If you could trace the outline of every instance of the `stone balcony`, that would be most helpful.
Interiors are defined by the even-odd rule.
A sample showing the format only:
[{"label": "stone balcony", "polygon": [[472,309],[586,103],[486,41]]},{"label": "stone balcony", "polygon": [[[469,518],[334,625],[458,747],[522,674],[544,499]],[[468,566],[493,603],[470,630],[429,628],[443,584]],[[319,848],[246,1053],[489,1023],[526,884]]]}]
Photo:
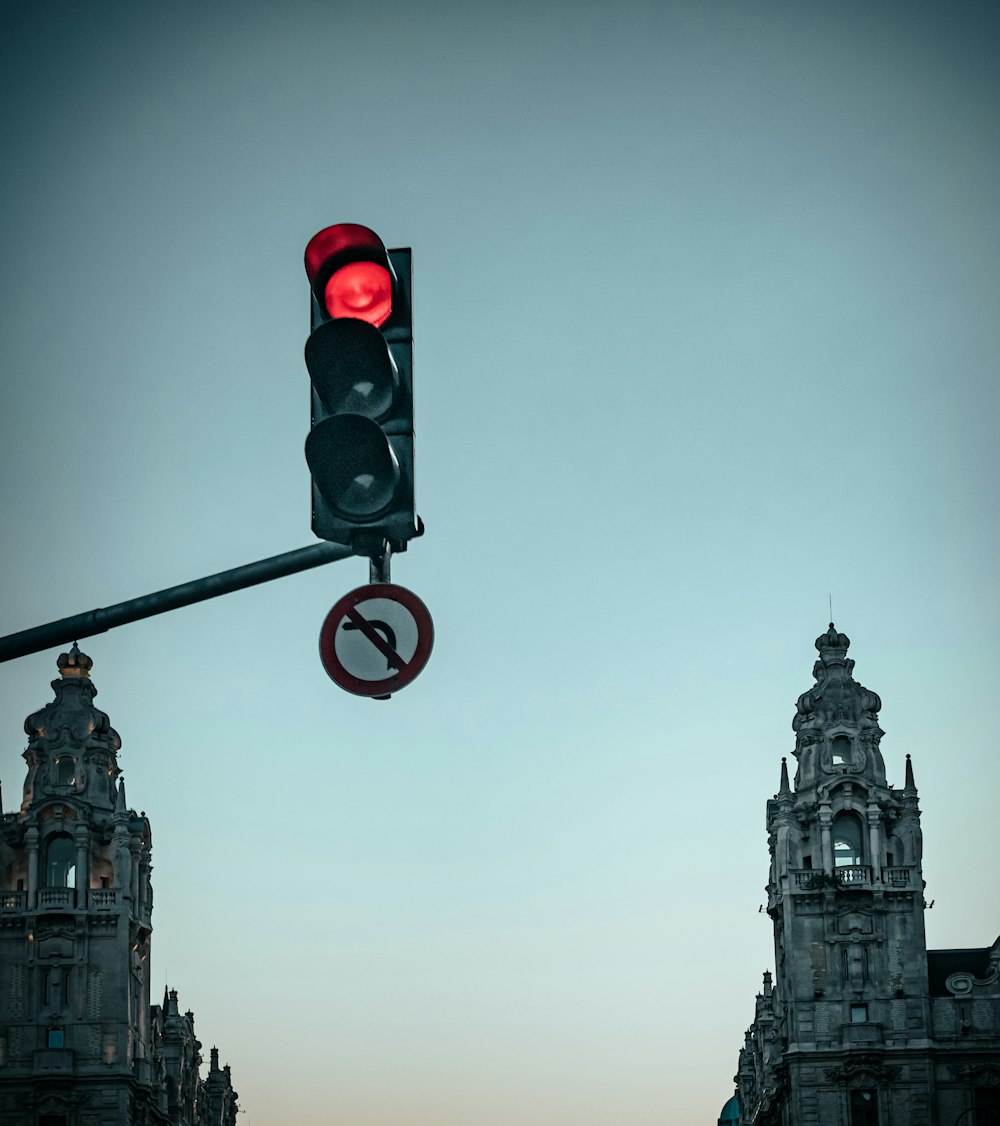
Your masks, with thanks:
[{"label": "stone balcony", "polygon": [[875,869],[868,865],[844,865],[835,868],[832,877],[823,871],[815,869],[790,869],[790,876],[794,890],[815,891],[831,885],[843,888],[871,888],[875,887],[908,888],[916,886],[915,868],[903,866],[884,867]]},{"label": "stone balcony", "polygon": [[884,1041],[883,1027],[879,1023],[867,1021],[842,1024],[841,1033],[842,1044],[846,1046],[857,1045],[867,1045],[880,1044]]},{"label": "stone balcony", "polygon": [[71,1075],[74,1071],[74,1052],[66,1048],[44,1048],[33,1051],[33,1069],[35,1074],[56,1075]]},{"label": "stone balcony", "polygon": [[872,869],[869,865],[842,865],[834,868],[834,877],[839,887],[871,887],[873,878]]},{"label": "stone balcony", "polygon": [[42,888],[37,891],[37,906],[39,911],[64,911],[73,909],[76,905],[76,890],[72,888]]},{"label": "stone balcony", "polygon": [[98,888],[83,889],[63,888],[42,888],[37,891],[35,906],[29,906],[27,891],[0,891],[0,915],[23,913],[30,910],[38,912],[65,912],[88,911],[109,912],[117,910],[121,900],[120,889]]},{"label": "stone balcony", "polygon": [[892,887],[910,887],[917,886],[913,868],[908,867],[895,866],[881,868],[881,879],[883,884]]}]

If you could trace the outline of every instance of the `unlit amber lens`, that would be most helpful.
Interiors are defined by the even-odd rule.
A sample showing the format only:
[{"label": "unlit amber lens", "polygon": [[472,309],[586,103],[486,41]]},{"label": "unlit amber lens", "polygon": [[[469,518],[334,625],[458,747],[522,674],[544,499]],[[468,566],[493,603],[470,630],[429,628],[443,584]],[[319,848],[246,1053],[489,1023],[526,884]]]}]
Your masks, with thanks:
[{"label": "unlit amber lens", "polygon": [[363,320],[379,328],[388,318],[392,310],[392,294],[391,277],[385,267],[370,261],[359,261],[344,266],[334,272],[327,283],[325,290],[325,301],[328,314],[333,318],[353,318]]}]

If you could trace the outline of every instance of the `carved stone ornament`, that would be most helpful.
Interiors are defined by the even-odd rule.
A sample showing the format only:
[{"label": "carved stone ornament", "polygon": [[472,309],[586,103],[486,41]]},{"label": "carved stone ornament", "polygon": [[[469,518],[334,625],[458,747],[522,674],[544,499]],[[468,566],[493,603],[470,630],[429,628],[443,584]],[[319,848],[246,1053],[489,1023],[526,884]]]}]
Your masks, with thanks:
[{"label": "carved stone ornament", "polygon": [[81,1107],[92,1101],[92,1097],[90,1093],[75,1090],[70,1092],[60,1092],[42,1091],[32,1094],[31,1101],[38,1115],[68,1115],[74,1107]]},{"label": "carved stone ornament", "polygon": [[895,1080],[900,1075],[901,1067],[885,1064],[879,1056],[859,1056],[848,1060],[841,1066],[824,1070],[824,1074],[827,1080],[834,1083],[842,1083],[847,1082],[864,1074],[869,1075],[878,1080],[889,1081]]},{"label": "carved stone ornament", "polygon": [[1000,1086],[1000,1065],[990,1062],[977,1062],[979,1063],[958,1064],[950,1065],[948,1069],[951,1075],[957,1079],[965,1079],[974,1081],[980,1086]]},{"label": "carved stone ornament", "polygon": [[819,804],[817,800],[810,800],[802,799],[797,801],[794,810],[794,815],[799,824],[804,827],[811,825],[817,815]]},{"label": "carved stone ornament", "polygon": [[978,979],[971,973],[964,971],[955,972],[946,979],[945,985],[948,990],[957,997],[970,995],[975,987],[985,987],[996,984],[1000,979],[1000,963],[994,965],[984,978]]},{"label": "carved stone ornament", "polygon": [[77,821],[77,812],[70,806],[57,804],[49,806],[42,810],[39,816],[39,821],[44,824],[54,820],[64,820]]}]

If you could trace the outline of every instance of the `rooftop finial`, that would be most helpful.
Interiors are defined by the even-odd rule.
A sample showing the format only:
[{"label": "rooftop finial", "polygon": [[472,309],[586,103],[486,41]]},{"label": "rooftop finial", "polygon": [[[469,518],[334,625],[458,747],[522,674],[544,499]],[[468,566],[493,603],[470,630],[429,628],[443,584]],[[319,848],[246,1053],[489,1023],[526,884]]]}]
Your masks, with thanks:
[{"label": "rooftop finial", "polygon": [[851,642],[847,635],[839,632],[831,620],[827,631],[816,639],[815,644],[816,649],[822,654],[824,650],[842,650],[846,652]]},{"label": "rooftop finial", "polygon": [[89,656],[81,652],[75,641],[70,650],[59,655],[56,662],[59,673],[63,678],[74,677],[89,677],[93,662]]},{"label": "rooftop finial", "polygon": [[791,796],[786,756],[782,756],[781,765],[780,784],[778,797]]}]

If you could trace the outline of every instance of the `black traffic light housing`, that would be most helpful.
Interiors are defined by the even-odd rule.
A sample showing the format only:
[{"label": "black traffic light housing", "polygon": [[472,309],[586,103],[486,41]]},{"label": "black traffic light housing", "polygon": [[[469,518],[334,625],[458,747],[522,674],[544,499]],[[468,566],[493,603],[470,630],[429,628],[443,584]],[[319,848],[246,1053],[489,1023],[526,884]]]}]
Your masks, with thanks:
[{"label": "black traffic light housing", "polygon": [[404,551],[408,540],[424,530],[415,510],[413,472],[412,277],[410,248],[386,250],[380,238],[369,229],[355,224],[339,224],[319,232],[306,247],[305,263],[312,290],[312,331],[304,349],[312,387],[312,428],[306,442],[306,456],[312,476],[312,528],[317,537],[350,546],[355,555],[379,556],[387,543],[392,552]]}]

